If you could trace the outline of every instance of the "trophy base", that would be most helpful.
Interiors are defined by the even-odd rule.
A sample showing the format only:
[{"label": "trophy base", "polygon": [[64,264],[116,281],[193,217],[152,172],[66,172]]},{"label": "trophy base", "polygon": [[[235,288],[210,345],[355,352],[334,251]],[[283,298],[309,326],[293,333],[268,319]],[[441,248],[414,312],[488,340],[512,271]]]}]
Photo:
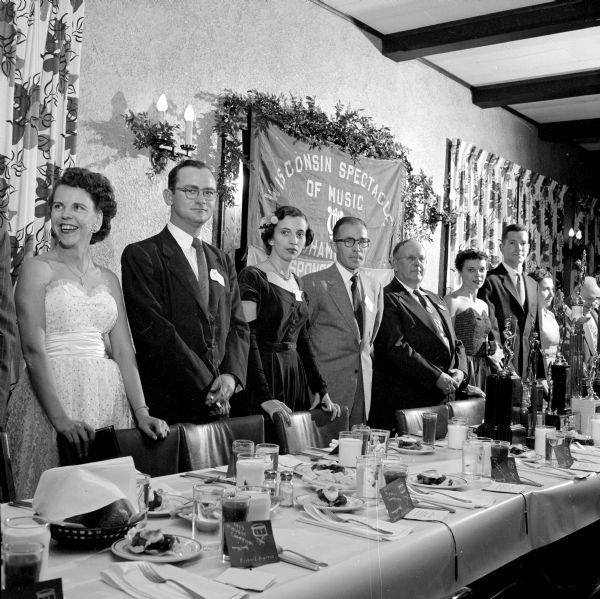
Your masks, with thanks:
[{"label": "trophy base", "polygon": [[517,424],[507,426],[491,425],[487,425],[484,423],[477,428],[477,435],[483,437],[489,437],[495,440],[503,440],[508,441],[512,444],[521,444],[525,445],[526,440],[527,430],[524,426]]}]

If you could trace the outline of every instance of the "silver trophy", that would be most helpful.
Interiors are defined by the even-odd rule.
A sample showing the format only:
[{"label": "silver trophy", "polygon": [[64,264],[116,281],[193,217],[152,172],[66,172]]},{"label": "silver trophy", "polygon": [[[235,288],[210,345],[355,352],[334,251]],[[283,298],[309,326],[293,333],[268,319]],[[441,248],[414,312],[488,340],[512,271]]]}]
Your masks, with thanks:
[{"label": "silver trophy", "polygon": [[504,322],[503,337],[504,337],[503,350],[504,353],[503,368],[499,373],[503,376],[511,376],[513,372],[512,361],[514,354],[514,344],[516,333],[516,329],[514,319],[511,317],[507,317]]}]

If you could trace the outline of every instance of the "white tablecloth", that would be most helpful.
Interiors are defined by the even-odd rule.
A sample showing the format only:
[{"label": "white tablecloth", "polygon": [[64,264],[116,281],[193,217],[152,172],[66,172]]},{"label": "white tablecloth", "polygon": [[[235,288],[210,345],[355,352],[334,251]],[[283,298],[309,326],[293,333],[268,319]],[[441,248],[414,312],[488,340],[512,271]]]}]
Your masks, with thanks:
[{"label": "white tablecloth", "polygon": [[[276,541],[285,548],[296,549],[330,564],[316,573],[283,562],[260,567],[277,577],[277,583],[259,595],[265,599],[304,599],[308,597],[355,599],[397,597],[400,588],[403,596],[413,599],[439,598],[487,574],[534,549],[555,541],[595,521],[600,519],[600,478],[596,475],[581,481],[567,481],[535,474],[532,478],[544,483],[544,488],[529,489],[524,495],[494,494],[495,504],[487,509],[458,509],[445,520],[455,536],[458,553],[458,578],[454,570],[454,547],[451,534],[445,525],[437,522],[405,522],[413,528],[412,534],[393,542],[377,542],[297,522],[300,508],[278,508],[271,517]],[[50,552],[49,577],[62,577],[66,599],[106,599],[119,596],[119,592],[100,582],[99,572],[118,559],[107,549],[93,554],[76,552],[53,545]],[[445,473],[459,473],[461,465],[460,452],[438,447],[435,454],[427,456],[405,456],[411,473],[434,467]],[[204,553],[198,560],[181,565],[212,579],[225,570],[218,551]],[[153,486],[159,487],[161,482],[188,496],[196,480],[175,475],[153,480]],[[163,531],[191,536],[191,524],[181,519],[155,519]],[[479,493],[486,498],[490,495],[481,489],[489,483],[489,479],[469,484],[469,493]],[[386,518],[385,507],[370,507],[362,513]],[[27,513],[20,509],[2,505],[2,517]],[[307,492],[296,478],[297,493]],[[527,503],[527,532],[525,514],[525,499]]]}]

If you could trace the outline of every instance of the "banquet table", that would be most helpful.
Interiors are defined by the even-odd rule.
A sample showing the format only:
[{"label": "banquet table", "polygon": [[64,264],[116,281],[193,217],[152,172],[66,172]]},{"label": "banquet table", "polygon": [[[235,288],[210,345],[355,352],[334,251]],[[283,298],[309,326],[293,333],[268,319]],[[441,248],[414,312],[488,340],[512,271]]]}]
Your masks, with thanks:
[{"label": "banquet table", "polygon": [[[282,562],[261,566],[258,570],[276,576],[276,583],[260,594],[263,599],[321,597],[367,598],[404,597],[412,599],[439,599],[535,549],[548,545],[600,519],[600,478],[596,473],[582,480],[566,480],[527,470],[527,478],[542,483],[543,487],[524,486],[521,494],[491,493],[482,489],[490,485],[490,479],[469,481],[468,496],[495,499],[491,507],[474,509],[457,508],[445,518],[445,522],[402,520],[413,532],[396,540],[379,542],[296,521],[302,507],[276,508],[271,517],[276,542],[284,547],[302,552],[330,564],[315,572]],[[65,599],[103,599],[128,595],[109,586],[100,579],[100,572],[120,560],[108,549],[92,552],[80,552],[59,547],[51,544],[48,578],[62,578]],[[461,452],[438,446],[432,455],[404,455],[411,475],[432,467],[444,473],[461,473]],[[181,563],[180,567],[212,579],[229,567],[221,562],[219,550],[206,550],[198,560]],[[177,474],[152,480],[153,489],[163,485],[190,497],[193,484],[200,481]],[[191,536],[191,524],[180,518],[151,520],[167,533]],[[384,505],[380,502],[369,505],[358,513],[386,521],[388,517]],[[25,510],[3,504],[2,517],[25,514]],[[296,476],[295,495],[312,492]],[[455,548],[453,536],[456,542],[457,568],[455,572]],[[207,541],[199,532],[200,543]]]}]

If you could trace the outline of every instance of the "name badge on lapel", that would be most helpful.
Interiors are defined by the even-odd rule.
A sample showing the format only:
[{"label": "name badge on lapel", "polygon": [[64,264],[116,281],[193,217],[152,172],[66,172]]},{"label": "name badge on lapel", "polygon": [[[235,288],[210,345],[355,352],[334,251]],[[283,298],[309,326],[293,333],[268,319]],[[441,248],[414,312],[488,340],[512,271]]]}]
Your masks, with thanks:
[{"label": "name badge on lapel", "polygon": [[365,301],[365,305],[368,311],[371,312],[372,312],[374,307],[374,303],[373,302],[369,296],[366,296]]},{"label": "name badge on lapel", "polygon": [[210,279],[214,281],[219,283],[220,285],[224,287],[225,285],[223,276],[214,268],[210,270],[210,274],[209,275]]}]

